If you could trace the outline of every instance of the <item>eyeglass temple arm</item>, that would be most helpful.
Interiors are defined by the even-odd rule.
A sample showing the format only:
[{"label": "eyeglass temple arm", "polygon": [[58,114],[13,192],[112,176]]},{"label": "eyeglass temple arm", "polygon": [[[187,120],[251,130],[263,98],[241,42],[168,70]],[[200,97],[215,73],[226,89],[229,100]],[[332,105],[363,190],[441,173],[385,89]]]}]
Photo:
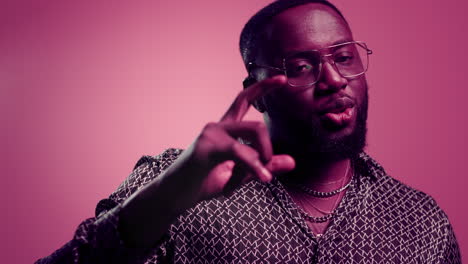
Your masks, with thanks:
[{"label": "eyeglass temple arm", "polygon": [[254,62],[249,62],[247,65],[247,69],[249,72],[250,73],[252,69],[256,67],[267,68],[283,72],[285,71],[285,69],[274,67],[266,65],[261,65]]}]

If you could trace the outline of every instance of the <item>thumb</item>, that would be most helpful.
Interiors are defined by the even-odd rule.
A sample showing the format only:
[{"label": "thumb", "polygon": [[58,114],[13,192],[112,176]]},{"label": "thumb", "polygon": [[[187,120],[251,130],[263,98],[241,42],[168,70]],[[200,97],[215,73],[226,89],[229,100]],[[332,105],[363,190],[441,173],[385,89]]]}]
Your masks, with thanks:
[{"label": "thumb", "polygon": [[296,164],[295,165],[295,161],[290,155],[282,154],[280,155],[274,155],[271,159],[266,166],[266,167],[272,174],[276,174],[285,173],[290,171],[294,169]]}]

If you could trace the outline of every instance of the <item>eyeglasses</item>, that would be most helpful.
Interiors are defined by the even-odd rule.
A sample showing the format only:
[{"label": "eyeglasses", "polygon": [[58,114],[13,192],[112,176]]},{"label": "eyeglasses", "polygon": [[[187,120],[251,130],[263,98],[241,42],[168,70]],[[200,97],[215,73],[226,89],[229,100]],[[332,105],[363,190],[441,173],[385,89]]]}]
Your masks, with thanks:
[{"label": "eyeglasses", "polygon": [[[353,41],[330,46],[319,50],[312,50],[299,52],[289,55],[283,59],[283,67],[281,68],[263,65],[259,65],[254,62],[248,62],[248,69],[250,75],[255,74],[255,71],[261,68],[284,72],[288,80],[289,85],[296,87],[307,87],[315,84],[319,80],[322,70],[323,62],[328,61],[341,76],[348,79],[354,78],[363,74],[367,71],[369,62],[369,55],[372,54],[372,50],[368,49],[364,42],[357,41]],[[331,50],[332,53],[322,55],[322,50]]]}]

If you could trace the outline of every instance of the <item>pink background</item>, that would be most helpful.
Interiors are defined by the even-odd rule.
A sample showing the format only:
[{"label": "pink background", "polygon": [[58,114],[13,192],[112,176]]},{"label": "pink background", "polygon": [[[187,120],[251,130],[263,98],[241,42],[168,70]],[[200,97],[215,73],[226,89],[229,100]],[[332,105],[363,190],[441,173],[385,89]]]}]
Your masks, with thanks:
[{"label": "pink background", "polygon": [[[11,1],[3,0],[0,5],[0,96],[2,201],[1,206],[1,259],[6,263],[29,263],[51,253],[69,240],[80,222],[93,214],[96,203],[110,194],[128,174],[139,157],[144,154],[156,155],[168,147],[187,147],[207,121],[217,121],[240,89],[245,72],[238,52],[238,36],[243,25],[254,12],[269,2],[264,0],[136,1]],[[467,36],[466,1],[434,1],[431,5],[427,0],[361,1],[335,0],[348,19],[358,40],[366,41],[374,51],[368,76],[370,87],[370,106],[368,152],[384,165],[391,175],[433,196],[450,217],[464,255],[468,255],[467,196],[467,148],[468,120],[464,113],[468,91],[466,86],[468,53],[466,49]],[[258,119],[259,115],[252,112],[248,118]]]}]

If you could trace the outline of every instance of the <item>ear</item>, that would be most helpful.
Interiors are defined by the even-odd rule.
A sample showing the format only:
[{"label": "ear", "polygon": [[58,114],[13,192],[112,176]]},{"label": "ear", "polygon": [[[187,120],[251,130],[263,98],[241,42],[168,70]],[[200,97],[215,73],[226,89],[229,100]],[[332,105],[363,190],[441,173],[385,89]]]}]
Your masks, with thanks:
[{"label": "ear", "polygon": [[[261,113],[265,112],[265,107],[262,98],[259,98],[253,102],[253,106]],[[243,85],[244,89],[256,83],[257,81],[256,79],[250,76],[246,78],[245,78],[243,82]]]}]

